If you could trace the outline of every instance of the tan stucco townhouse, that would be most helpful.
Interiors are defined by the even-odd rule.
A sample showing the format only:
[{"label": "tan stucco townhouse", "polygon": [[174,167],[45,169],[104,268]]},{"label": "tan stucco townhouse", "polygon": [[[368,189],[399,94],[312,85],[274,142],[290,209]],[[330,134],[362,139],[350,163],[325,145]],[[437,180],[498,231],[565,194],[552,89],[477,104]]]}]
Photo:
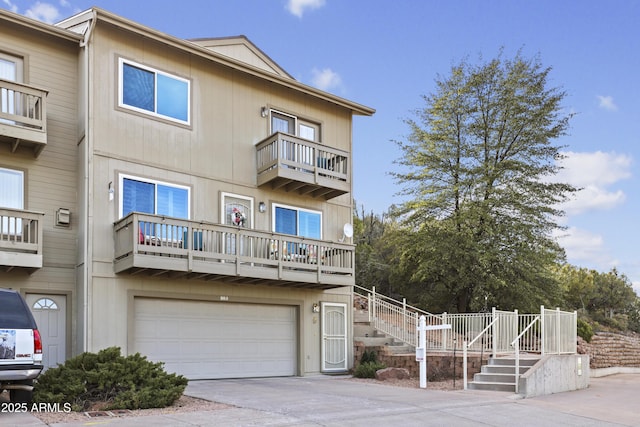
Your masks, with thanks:
[{"label": "tan stucco townhouse", "polygon": [[0,9],[0,287],[19,289],[34,310],[43,337],[45,363],[51,367],[78,353],[117,345],[125,355],[139,352],[192,379],[306,375],[344,371],[353,366],[352,297],[355,253],[350,231],[353,191],[352,116],[374,114],[373,109],[299,83],[245,37],[183,41],[95,7],[51,26]]}]

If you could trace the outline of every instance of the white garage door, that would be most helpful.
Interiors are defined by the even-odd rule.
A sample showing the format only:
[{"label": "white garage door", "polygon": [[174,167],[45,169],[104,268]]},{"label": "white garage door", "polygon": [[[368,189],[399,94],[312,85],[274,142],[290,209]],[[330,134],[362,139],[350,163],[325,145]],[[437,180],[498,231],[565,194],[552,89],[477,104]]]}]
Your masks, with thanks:
[{"label": "white garage door", "polygon": [[180,373],[190,379],[209,379],[277,376],[293,376],[296,372],[296,308],[291,306],[226,303],[144,298],[134,298],[134,352],[139,352],[151,360],[164,362],[166,371]]}]

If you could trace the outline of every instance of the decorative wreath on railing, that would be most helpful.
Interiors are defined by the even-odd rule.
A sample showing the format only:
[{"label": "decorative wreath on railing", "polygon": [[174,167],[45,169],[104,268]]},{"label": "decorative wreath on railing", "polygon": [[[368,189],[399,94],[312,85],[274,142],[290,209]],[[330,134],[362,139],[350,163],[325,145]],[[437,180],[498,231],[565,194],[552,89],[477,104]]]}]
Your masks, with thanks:
[{"label": "decorative wreath on railing", "polygon": [[243,212],[241,212],[238,208],[234,207],[232,210],[232,220],[233,224],[240,227],[245,227],[246,217]]}]

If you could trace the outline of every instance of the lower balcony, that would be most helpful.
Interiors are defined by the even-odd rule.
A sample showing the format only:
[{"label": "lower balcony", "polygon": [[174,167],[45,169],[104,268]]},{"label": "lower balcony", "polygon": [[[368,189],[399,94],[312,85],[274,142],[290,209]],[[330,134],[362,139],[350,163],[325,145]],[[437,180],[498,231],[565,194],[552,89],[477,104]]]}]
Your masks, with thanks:
[{"label": "lower balcony", "polygon": [[44,213],[39,213],[16,209],[0,208],[0,268],[7,272],[17,268],[26,270],[30,272],[43,267],[43,225]]},{"label": "lower balcony", "polygon": [[271,188],[327,200],[340,196],[350,191],[351,181],[349,167],[349,153],[344,151],[287,134],[277,132],[256,145],[257,161],[257,186],[267,186]]},{"label": "lower balcony", "polygon": [[352,245],[310,239],[294,236],[217,224],[192,221],[138,213],[132,213],[114,224],[115,251],[114,268],[116,273],[142,274],[180,278],[209,280],[299,288],[328,289],[345,286],[352,286],[355,282],[354,278],[355,252]]}]

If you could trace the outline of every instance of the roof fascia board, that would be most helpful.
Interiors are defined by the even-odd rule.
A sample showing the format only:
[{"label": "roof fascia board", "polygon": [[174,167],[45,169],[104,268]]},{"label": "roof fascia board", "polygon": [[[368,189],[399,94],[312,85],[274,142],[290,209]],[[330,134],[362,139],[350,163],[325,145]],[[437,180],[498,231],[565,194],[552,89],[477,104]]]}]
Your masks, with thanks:
[{"label": "roof fascia board", "polygon": [[94,8],[98,20],[150,38],[176,48],[216,62],[227,67],[261,78],[280,85],[294,89],[315,97],[338,105],[351,110],[356,114],[370,116],[375,113],[375,109],[354,102],[317,89],[299,82],[295,80],[279,76],[213,51],[190,42],[153,29],[99,8]]},{"label": "roof fascia board", "polygon": [[78,42],[82,40],[83,36],[68,30],[38,21],[12,12],[4,9],[0,9],[0,20],[6,21],[59,38],[60,38],[74,42]]}]

